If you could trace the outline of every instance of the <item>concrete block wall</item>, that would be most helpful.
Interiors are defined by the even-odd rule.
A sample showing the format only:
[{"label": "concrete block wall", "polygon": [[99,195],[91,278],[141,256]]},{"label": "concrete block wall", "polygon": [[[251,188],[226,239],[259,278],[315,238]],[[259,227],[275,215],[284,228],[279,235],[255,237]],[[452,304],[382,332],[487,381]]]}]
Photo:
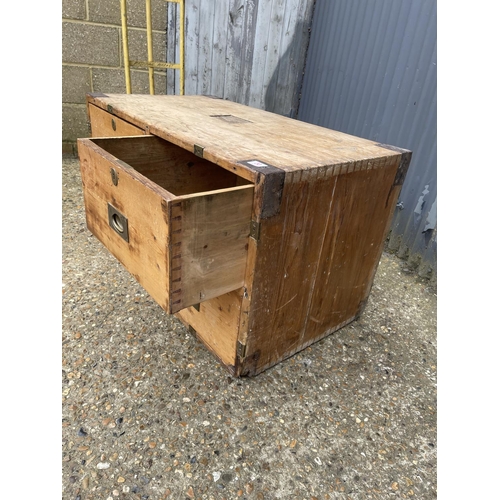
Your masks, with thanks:
[{"label": "concrete block wall", "polygon": [[[76,155],[76,138],[89,136],[89,131],[85,101],[86,94],[90,92],[119,93],[126,93],[122,46],[122,36],[120,6],[119,0],[62,0],[62,144],[63,154]],[[129,48],[129,59],[147,61],[145,0],[127,0],[127,16]],[[163,0],[152,0],[153,54],[154,61],[166,61],[166,43],[167,3]],[[132,93],[149,93],[149,79],[147,69],[132,69],[131,74]],[[155,70],[155,94],[166,94],[166,71]]]}]

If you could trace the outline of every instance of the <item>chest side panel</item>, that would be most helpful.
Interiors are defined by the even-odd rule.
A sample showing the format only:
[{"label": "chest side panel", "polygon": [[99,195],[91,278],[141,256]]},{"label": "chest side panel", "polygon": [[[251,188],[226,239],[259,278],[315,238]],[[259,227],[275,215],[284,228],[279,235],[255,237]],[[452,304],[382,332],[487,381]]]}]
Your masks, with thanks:
[{"label": "chest side panel", "polygon": [[387,159],[385,165],[376,169],[368,168],[368,162],[354,170],[348,165],[316,169],[308,173],[295,173],[287,178],[283,194],[282,211],[278,217],[261,221],[261,232],[256,259],[247,343],[247,356],[243,363],[242,374],[255,374],[300,350],[353,320],[368,295],[383,246],[384,239],[397,197],[393,184],[400,159],[392,157]]}]

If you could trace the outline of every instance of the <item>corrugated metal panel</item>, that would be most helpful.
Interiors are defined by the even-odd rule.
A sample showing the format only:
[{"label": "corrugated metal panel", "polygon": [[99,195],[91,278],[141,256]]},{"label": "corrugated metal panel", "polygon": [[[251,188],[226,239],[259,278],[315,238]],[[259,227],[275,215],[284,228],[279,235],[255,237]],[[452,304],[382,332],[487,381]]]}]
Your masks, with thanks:
[{"label": "corrugated metal panel", "polygon": [[[202,0],[186,0],[185,9],[186,20],[185,25],[185,94],[208,94],[296,118],[297,111],[314,4],[314,0],[220,0],[213,2]],[[171,4],[167,8],[167,61],[178,60],[178,6]],[[179,87],[178,77],[171,71],[167,71],[167,94],[173,94]]]},{"label": "corrugated metal panel", "polygon": [[409,259],[409,265],[418,268],[419,274],[435,276],[437,243],[436,209],[437,205],[436,86],[437,65],[436,56],[436,0],[317,0],[315,10],[298,119],[413,151],[412,161],[400,197],[400,203],[393,220],[388,248]]}]

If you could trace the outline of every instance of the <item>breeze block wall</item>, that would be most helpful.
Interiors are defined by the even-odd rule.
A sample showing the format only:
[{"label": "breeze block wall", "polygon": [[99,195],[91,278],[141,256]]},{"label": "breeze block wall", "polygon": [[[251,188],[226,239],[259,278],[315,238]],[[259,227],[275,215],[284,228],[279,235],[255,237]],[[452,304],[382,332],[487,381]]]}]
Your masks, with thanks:
[{"label": "breeze block wall", "polygon": [[[62,154],[76,155],[76,138],[90,136],[86,110],[85,97],[88,92],[119,93],[126,93],[122,43],[122,35],[120,5],[120,1],[84,0],[62,0]],[[143,61],[147,60],[147,46],[145,0],[127,0],[127,16],[129,51],[129,59]],[[166,61],[166,41],[167,3],[163,0],[152,0],[153,54],[154,61]],[[131,69],[132,93],[149,93],[149,79],[147,69]],[[166,94],[166,71],[155,70],[155,94]]]}]

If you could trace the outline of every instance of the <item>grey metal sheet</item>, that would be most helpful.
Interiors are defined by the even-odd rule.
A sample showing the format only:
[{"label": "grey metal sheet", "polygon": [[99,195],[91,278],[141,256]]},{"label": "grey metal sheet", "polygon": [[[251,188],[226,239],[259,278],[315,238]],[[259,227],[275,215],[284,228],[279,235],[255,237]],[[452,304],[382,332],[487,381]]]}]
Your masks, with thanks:
[{"label": "grey metal sheet", "polygon": [[392,224],[388,247],[407,259],[423,275],[435,274],[437,259],[437,118],[436,101],[437,53],[436,0],[414,0],[407,2],[392,0],[316,0],[314,15],[298,117],[301,120],[392,145],[412,150],[413,156]]}]

